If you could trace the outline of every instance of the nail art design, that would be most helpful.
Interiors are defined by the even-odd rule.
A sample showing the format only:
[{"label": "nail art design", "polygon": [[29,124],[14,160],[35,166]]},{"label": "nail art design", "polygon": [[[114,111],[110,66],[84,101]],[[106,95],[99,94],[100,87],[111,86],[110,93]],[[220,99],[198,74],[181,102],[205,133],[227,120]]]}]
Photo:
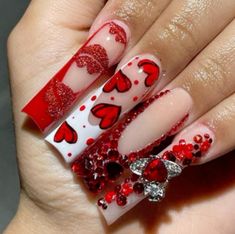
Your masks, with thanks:
[{"label": "nail art design", "polygon": [[101,129],[107,129],[111,127],[116,123],[119,118],[121,111],[121,107],[119,106],[114,105],[105,103],[102,103],[98,104],[91,109],[92,114],[96,117],[100,119],[101,119],[99,125]]},{"label": "nail art design", "polygon": [[35,122],[41,131],[45,132],[57,121],[64,116],[87,88],[97,79],[107,71],[110,67],[118,62],[126,47],[129,37],[129,32],[127,26],[119,21],[115,20],[106,23],[91,36],[87,41],[69,61],[39,92],[23,109],[22,111],[29,115]]},{"label": "nail art design", "polygon": [[[54,140],[54,136],[57,130],[52,131],[46,138],[46,140],[57,148],[67,162],[71,162],[83,152],[87,146],[87,139],[91,138],[95,141],[99,135],[113,127],[123,116],[127,112],[131,110],[135,106],[152,90],[161,76],[160,61],[153,56],[148,54],[136,56],[125,65],[101,87],[96,90],[91,96],[97,98],[89,98],[65,120],[70,124],[80,137],[79,139],[74,145],[55,142]],[[80,121],[75,121],[76,118]]]},{"label": "nail art design", "polygon": [[57,131],[54,137],[54,141],[58,143],[63,141],[64,139],[67,143],[72,144],[73,144],[77,142],[78,138],[76,131],[65,121],[60,127]]},{"label": "nail art design", "polygon": [[[169,126],[167,131],[162,135],[158,138],[138,151],[127,154],[121,154],[118,149],[119,141],[125,129],[142,113],[152,104],[159,101],[172,91],[167,90],[152,97],[143,103],[142,103],[137,106],[126,116],[124,120],[119,123],[115,128],[109,131],[102,135],[97,142],[97,143],[85,150],[83,154],[72,164],[72,169],[79,177],[83,177],[84,181],[87,186],[89,190],[95,193],[100,192],[105,188],[106,184],[112,182],[112,183],[123,175],[124,171],[128,171],[130,164],[136,160],[146,156],[147,157],[153,148],[159,145],[168,136],[175,134],[183,125],[188,118],[188,114],[184,114],[180,121],[176,121],[173,126]],[[129,139],[128,143],[131,141]]]},{"label": "nail art design", "polygon": [[119,92],[126,92],[131,88],[132,84],[129,78],[120,70],[105,84],[103,88],[103,92],[109,93],[113,91],[115,89]]},{"label": "nail art design", "polygon": [[[133,174],[124,179],[122,183],[115,186],[113,190],[107,192],[103,197],[98,200],[97,204],[100,208],[108,224],[112,223],[121,216],[142,200],[147,197],[149,201],[157,202],[161,201],[164,197],[169,179],[179,175],[184,167],[188,166],[192,163],[197,162],[201,157],[205,157],[208,153],[214,141],[214,137],[212,131],[203,125],[199,125],[193,126],[182,131],[174,140],[170,146],[158,155],[153,155],[147,158],[142,158],[138,159],[131,164],[130,168]],[[128,192],[126,193],[122,186],[126,187],[128,183]],[[122,203],[118,202],[121,196]]]}]

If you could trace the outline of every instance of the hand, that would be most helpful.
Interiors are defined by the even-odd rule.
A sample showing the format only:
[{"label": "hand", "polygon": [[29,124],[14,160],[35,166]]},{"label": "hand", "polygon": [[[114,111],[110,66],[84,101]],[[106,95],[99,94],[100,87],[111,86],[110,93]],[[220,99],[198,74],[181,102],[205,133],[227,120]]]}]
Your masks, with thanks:
[{"label": "hand", "polygon": [[[22,185],[21,202],[16,218],[9,228],[9,232],[17,227],[18,232],[27,233],[26,229],[35,231],[40,225],[39,231],[55,232],[72,233],[80,230],[84,233],[94,232],[101,233],[107,227],[102,225],[98,212],[92,201],[74,178],[69,168],[52,149],[48,147],[38,134],[34,130],[36,126],[31,126],[20,112],[21,108],[26,102],[74,53],[87,36],[87,32],[96,16],[103,6],[103,2],[83,1],[78,2],[73,0],[60,3],[51,1],[44,3],[33,1],[26,13],[11,35],[9,41],[9,55],[15,122],[16,126],[17,148]],[[199,6],[190,1],[174,1],[167,7],[168,1],[152,1],[148,4],[141,4],[140,0],[132,4],[128,1],[115,2],[111,0],[101,11],[92,28],[91,33],[108,19],[117,18],[128,23],[132,35],[125,56],[119,66],[135,55],[146,52],[159,55],[162,61],[162,66],[167,72],[157,88],[158,90],[168,84],[168,88],[182,87],[186,89],[194,101],[193,109],[188,124],[200,117],[217,121],[221,133],[225,127],[227,131],[232,130],[225,125],[231,119],[229,126],[234,126],[233,120],[234,112],[233,108],[224,118],[219,117],[220,109],[231,105],[233,96],[228,99],[228,103],[223,100],[234,92],[234,83],[228,74],[232,74],[234,65],[234,22],[231,22],[234,17],[234,2],[225,0],[220,11],[212,10],[219,5],[213,1],[205,1]],[[181,233],[193,232],[193,225],[200,225],[200,233],[206,233],[212,226],[216,226],[215,232],[221,233],[219,229],[223,227],[225,233],[233,233],[232,214],[227,217],[223,214],[231,211],[233,193],[231,184],[218,196],[218,189],[214,187],[207,190],[203,184],[198,190],[190,182],[186,183],[183,179],[174,186],[181,191],[192,192],[187,197],[195,196],[195,200],[186,200],[183,193],[182,200],[176,197],[171,200],[166,199],[161,205],[158,214],[146,214],[146,204],[139,207],[139,217],[134,211],[112,228],[126,232],[139,230],[139,222],[144,225],[146,230],[158,228],[162,233],[173,233],[176,229]],[[203,177],[205,179],[217,181],[221,181],[221,173],[213,174],[214,168],[229,164],[232,160],[226,160],[219,161],[203,167],[206,172],[211,171],[213,176]],[[190,205],[190,213],[183,208],[179,213],[170,215],[172,220],[170,224],[164,225],[163,217],[166,213],[179,206],[185,207]],[[233,148],[234,136],[229,132],[226,136],[227,145],[223,146],[220,154]],[[222,95],[215,94],[208,96],[208,92],[215,90],[225,82],[229,82]],[[189,171],[187,175],[193,182],[201,172],[196,168]],[[202,220],[203,214],[208,215],[208,207],[215,206],[219,207],[219,213],[212,211],[211,217]],[[31,224],[20,225],[21,219],[26,222],[32,215],[36,215]],[[203,117],[203,114],[217,104],[218,108]],[[187,67],[187,65],[201,50],[202,52]],[[197,201],[200,190],[201,201]],[[232,180],[228,175],[224,180]],[[217,139],[222,142],[219,133]],[[207,84],[210,84],[210,91],[208,91]],[[148,208],[155,211],[156,207]],[[217,20],[212,24],[212,18]],[[219,216],[219,223],[215,217]],[[203,48],[210,43],[207,49]],[[227,226],[223,226],[226,220]],[[204,102],[207,97],[208,103]],[[214,77],[218,78],[213,82]],[[214,39],[220,33],[219,37]]]}]

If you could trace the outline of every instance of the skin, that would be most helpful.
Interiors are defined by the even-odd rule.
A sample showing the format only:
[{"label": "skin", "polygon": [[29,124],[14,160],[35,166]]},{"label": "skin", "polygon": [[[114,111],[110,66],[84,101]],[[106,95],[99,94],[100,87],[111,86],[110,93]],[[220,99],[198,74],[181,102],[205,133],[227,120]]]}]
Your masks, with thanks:
[{"label": "skin", "polygon": [[[33,0],[24,16],[9,36],[8,49],[16,135],[17,153],[21,184],[20,201],[17,214],[6,229],[5,233],[107,233],[158,233],[165,234],[178,233],[182,234],[187,233],[195,234],[200,233],[234,233],[235,184],[234,165],[235,157],[225,157],[208,164],[192,168],[185,171],[183,176],[172,182],[166,199],[156,206],[144,202],[126,215],[110,227],[106,226],[94,204],[95,200],[75,178],[69,168],[55,151],[45,143],[33,123],[24,116],[20,111],[23,106],[70,57],[85,40],[88,35],[88,31],[96,16],[103,6],[103,1],[83,0],[63,0],[59,2],[51,0],[43,1]],[[179,64],[174,64],[171,59],[166,66],[166,61],[168,50],[164,50],[169,42],[163,40],[161,45],[163,62],[164,67],[169,66],[168,80],[172,79],[187,65],[190,56],[180,56],[188,58]],[[229,114],[226,108],[223,115],[215,115],[215,123],[220,127],[222,122],[228,120],[234,110],[233,108]],[[127,7],[122,10],[116,10],[115,14],[130,17]],[[140,1],[132,0],[133,4],[139,5]],[[137,23],[142,18],[134,17]],[[137,39],[133,39],[131,46],[135,44]],[[205,37],[202,45],[207,44]],[[179,55],[179,51],[175,51],[175,55]],[[142,49],[135,47],[137,51]],[[199,51],[195,49],[194,53]],[[132,8],[131,12],[135,12]]]}]

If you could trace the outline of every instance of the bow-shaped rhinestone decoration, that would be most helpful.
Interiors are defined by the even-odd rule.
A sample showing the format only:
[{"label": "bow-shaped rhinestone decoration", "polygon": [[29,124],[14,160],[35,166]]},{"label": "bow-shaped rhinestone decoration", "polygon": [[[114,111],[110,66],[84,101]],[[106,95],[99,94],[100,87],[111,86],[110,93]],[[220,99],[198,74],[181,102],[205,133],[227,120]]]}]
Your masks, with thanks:
[{"label": "bow-shaped rhinestone decoration", "polygon": [[151,157],[147,158],[142,158],[138,160],[137,160],[130,165],[130,170],[135,174],[140,176],[140,181],[143,182],[144,186],[144,195],[149,197],[148,198],[150,202],[151,201],[157,202],[163,199],[165,195],[165,190],[170,179],[174,177],[179,175],[182,171],[182,170],[181,166],[174,162],[164,159],[163,159],[156,155],[151,155]]}]

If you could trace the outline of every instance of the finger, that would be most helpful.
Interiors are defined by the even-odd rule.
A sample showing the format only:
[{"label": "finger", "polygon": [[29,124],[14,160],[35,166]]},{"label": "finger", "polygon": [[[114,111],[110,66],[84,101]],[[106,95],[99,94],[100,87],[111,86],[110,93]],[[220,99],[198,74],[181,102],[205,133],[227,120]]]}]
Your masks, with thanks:
[{"label": "finger", "polygon": [[[160,187],[155,190],[152,187],[150,194],[146,194],[147,188],[146,179],[147,178],[153,177],[154,171],[158,168],[158,173],[155,172],[155,181],[159,183],[168,183],[162,180],[158,181],[159,178],[164,178],[166,180],[169,175],[165,177],[163,176],[164,172],[165,162],[174,162],[172,166],[180,165],[182,169],[187,166],[205,163],[225,154],[235,149],[235,136],[234,132],[235,120],[235,94],[233,94],[186,128],[175,137],[173,141],[168,147],[158,154],[158,158],[150,159],[144,170],[138,175],[140,176],[137,182],[129,182],[129,189],[131,192],[125,198],[125,205],[121,206],[117,199],[118,194],[112,191],[105,194],[105,198],[101,198],[98,202],[100,209],[108,223],[111,224],[117,219],[146,197],[150,197],[155,192],[155,196],[160,199],[162,191],[160,191]],[[159,167],[156,167],[147,173],[148,168],[151,164],[155,164]],[[127,187],[125,182],[118,186]],[[170,173],[171,169],[167,167],[166,173]],[[140,179],[145,177],[145,182]],[[111,194],[112,194],[111,200],[108,200]],[[138,184],[139,191],[136,189]],[[165,188],[163,193],[165,193]]]},{"label": "finger", "polygon": [[97,15],[104,5],[106,1],[102,0],[94,0],[96,1],[88,0],[82,0],[78,1],[74,0],[61,0],[57,1],[53,0],[44,1],[36,0],[32,0],[27,10],[23,20],[27,20],[28,17],[36,23],[36,21],[41,24],[45,24],[52,23],[64,27],[77,30],[89,30],[90,26]]},{"label": "finger", "polygon": [[[149,55],[144,54],[143,56],[137,56],[131,59],[121,66],[115,75],[102,87],[96,90],[92,95],[98,98],[94,105],[88,100],[82,105],[86,107],[86,109],[82,114],[83,125],[76,123],[74,125],[72,118],[81,115],[79,108],[72,113],[67,119],[67,120],[75,131],[80,133],[83,137],[72,145],[70,144],[62,144],[54,140],[54,137],[59,129],[54,130],[46,139],[59,150],[66,161],[71,162],[84,150],[87,145],[86,143],[88,139],[93,139],[93,142],[103,131],[112,127],[122,117],[125,112],[129,111],[133,106],[139,102],[151,91],[154,86],[156,87],[157,81],[148,86],[144,81],[154,78],[155,81],[162,76],[161,75],[162,67],[159,60]],[[157,22],[164,18],[165,12],[172,17],[169,19],[174,18],[173,8],[176,13],[182,17],[186,14],[184,10],[185,4],[189,4],[189,0],[185,0],[178,8],[178,1],[174,6],[174,2],[169,6],[170,10],[167,8],[162,17]],[[139,68],[139,61],[146,59],[156,64],[160,72],[154,73],[154,69],[147,71],[146,69],[144,73],[153,75],[141,78],[143,73]],[[200,50],[203,45],[204,41],[212,39],[215,33],[218,33],[225,24],[225,23],[230,21],[232,12],[223,24],[219,23],[217,29],[212,31],[209,38],[206,37],[198,39],[200,46],[196,46],[193,50],[196,51]],[[203,22],[210,22],[209,17],[215,16],[213,12],[208,16],[207,10],[204,10],[197,19],[197,14],[195,20],[201,20],[200,24],[197,25],[199,31],[208,30],[208,28],[204,26]],[[133,142],[140,142],[141,135],[135,135],[129,145],[131,150]],[[229,1],[223,10],[222,9],[223,14],[228,11],[231,1]],[[190,47],[194,45],[188,36],[186,42],[190,43]],[[155,32],[159,28],[154,25],[154,29],[150,29],[151,33]],[[180,119],[184,116],[180,116],[181,112],[174,118]],[[208,1],[204,1],[205,5],[208,9]],[[151,135],[151,140],[155,140],[153,138],[156,133]],[[188,13],[187,17],[191,19],[191,15]],[[124,136],[122,142],[125,142],[126,137]],[[129,153],[124,150],[120,153]],[[148,38],[145,42],[149,45]],[[154,132],[154,130],[150,131],[149,135]],[[138,47],[145,51],[144,47]],[[197,10],[197,6],[195,4],[195,11]],[[220,18],[222,15],[215,15]],[[131,133],[127,137],[128,138],[133,134]],[[162,24],[166,23],[163,19]],[[185,57],[186,53],[180,58]],[[108,91],[105,87],[109,86]],[[133,82],[137,82],[138,86]],[[188,103],[187,101],[186,107],[188,107]],[[142,40],[145,40],[145,35]],[[82,127],[85,124],[86,128]]]},{"label": "finger", "polygon": [[[118,62],[121,56],[124,52],[128,42],[130,33],[128,27],[123,22],[116,20],[106,22],[92,35],[89,38],[85,43],[67,63],[56,74],[34,97],[23,109],[23,112],[27,113],[35,122],[42,131],[44,132],[48,131],[53,124],[54,124],[65,115],[79,98],[91,85],[93,83],[104,74],[107,73],[109,68],[113,65]],[[32,95],[35,89],[31,89],[32,84],[35,83],[35,79],[30,79],[30,82],[27,81],[19,92],[26,90],[31,90],[27,92],[27,96]],[[45,78],[45,74],[44,74],[44,79],[37,80],[37,86],[43,84],[48,77]],[[58,28],[56,27],[52,29],[54,30],[58,33]],[[8,53],[14,53],[13,50]],[[77,36],[73,37],[77,39]]]},{"label": "finger", "polygon": [[191,120],[194,120],[210,109],[224,99],[233,93],[235,89],[235,81],[232,77],[235,71],[235,20],[233,20],[219,36],[202,51],[180,75],[169,84],[166,88],[171,89],[177,87],[181,87],[188,91],[194,102],[194,107],[191,112],[190,116]]},{"label": "finger", "polygon": [[113,19],[117,19],[126,23],[129,27],[131,31],[131,38],[129,44],[130,49],[140,38],[161,14],[163,11],[169,4],[172,0],[151,0],[147,1],[135,0],[120,0],[122,1],[109,0],[105,6],[101,11],[95,20],[95,21],[91,28],[91,33],[98,29],[102,24],[108,20]]},{"label": "finger", "polygon": [[[23,110],[26,113],[33,119],[41,130],[45,133],[57,121],[62,118],[89,86],[113,65],[119,61],[127,46],[130,33],[130,30],[127,25],[123,22],[121,17],[115,17],[119,19],[113,20],[114,16],[109,15],[109,17],[105,19],[110,22],[104,21],[96,29],[85,44],[83,46],[76,54],[57,74],[32,100],[32,101],[27,104]],[[66,98],[59,94],[58,89],[62,89]],[[159,10],[167,4],[163,4],[154,8]],[[120,7],[117,9],[122,9],[125,4],[120,6],[117,4],[111,7]],[[150,18],[149,17],[148,24],[151,24],[154,19]],[[84,72],[84,69],[77,69],[80,68],[87,67],[87,71]],[[55,84],[55,80],[60,82],[59,86]],[[82,77],[82,79],[76,79],[73,77]],[[57,92],[51,95],[53,89]],[[41,108],[34,108],[39,105]]]},{"label": "finger", "polygon": [[[202,50],[217,34],[223,30],[225,26],[233,20],[235,8],[235,2],[228,0],[222,2],[210,0],[206,0],[200,1],[200,5],[197,1],[187,0],[180,1],[174,0],[163,13],[136,45],[124,58],[119,64],[121,66],[133,56],[137,54],[146,52],[152,54],[161,59],[163,70],[165,71],[165,75],[158,86],[158,91],[170,81]],[[219,8],[222,11],[215,10]]]},{"label": "finger", "polygon": [[[231,79],[231,74],[234,74],[235,70],[235,39],[235,20],[200,54],[195,59],[175,80],[165,88],[171,90],[175,88],[184,88],[192,99],[193,103],[189,111],[190,115],[187,124],[193,121],[225,98],[233,93],[235,89],[235,83],[234,79]],[[131,152],[135,152],[138,147],[142,149],[156,140],[172,126],[180,119],[183,118],[186,112],[177,111],[177,110],[166,119],[164,118],[169,115],[169,106],[172,106],[172,102],[166,101],[165,108],[159,110],[159,103],[157,102],[148,110],[147,110],[140,121],[140,118],[130,124],[122,134],[119,144],[119,151],[123,154],[128,154]],[[174,106],[184,107],[182,106],[188,107],[188,102],[186,98],[185,101],[180,101]],[[135,133],[139,129],[145,129],[145,136]],[[176,101],[179,94],[175,94],[174,100]],[[162,124],[160,125],[154,125],[155,121]],[[169,120],[172,118],[171,126]],[[128,141],[128,145],[124,143]],[[146,125],[147,122],[150,125]],[[148,129],[147,126],[151,126]],[[166,127],[162,129],[164,125]]]}]

